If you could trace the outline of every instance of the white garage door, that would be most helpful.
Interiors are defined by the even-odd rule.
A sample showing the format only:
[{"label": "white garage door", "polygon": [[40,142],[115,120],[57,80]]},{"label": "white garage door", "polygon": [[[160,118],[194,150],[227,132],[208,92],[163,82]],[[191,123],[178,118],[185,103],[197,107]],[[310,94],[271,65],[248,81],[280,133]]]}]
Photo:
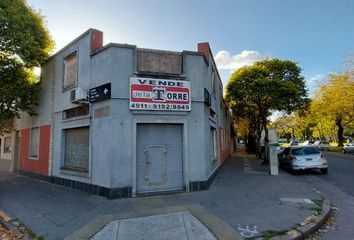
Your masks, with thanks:
[{"label": "white garage door", "polygon": [[138,124],[137,129],[137,153],[136,157],[137,161],[137,193],[144,193],[162,191],[170,191],[183,189],[183,159],[182,136],[182,125],[174,124]]}]

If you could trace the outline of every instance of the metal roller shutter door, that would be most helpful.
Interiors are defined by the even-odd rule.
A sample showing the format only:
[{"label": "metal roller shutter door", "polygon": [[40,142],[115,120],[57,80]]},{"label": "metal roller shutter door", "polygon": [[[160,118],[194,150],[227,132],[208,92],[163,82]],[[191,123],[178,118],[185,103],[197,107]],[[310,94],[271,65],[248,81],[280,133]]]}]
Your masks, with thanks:
[{"label": "metal roller shutter door", "polygon": [[137,153],[136,157],[137,161],[137,193],[144,193],[162,191],[170,191],[183,189],[183,159],[182,136],[182,125],[174,124],[138,124],[137,129]]}]

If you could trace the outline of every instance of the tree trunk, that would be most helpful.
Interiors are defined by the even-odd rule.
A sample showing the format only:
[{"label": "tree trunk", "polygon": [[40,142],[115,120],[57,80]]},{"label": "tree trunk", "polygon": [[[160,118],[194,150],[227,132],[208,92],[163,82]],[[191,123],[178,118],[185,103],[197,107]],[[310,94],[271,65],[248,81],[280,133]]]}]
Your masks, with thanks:
[{"label": "tree trunk", "polygon": [[268,164],[269,160],[266,155],[266,150],[268,146],[269,140],[269,132],[267,126],[267,119],[265,118],[263,118],[263,128],[265,132],[264,139],[264,151],[263,162]]},{"label": "tree trunk", "polygon": [[251,121],[253,126],[253,131],[255,134],[256,145],[255,148],[256,152],[256,156],[259,158],[261,158],[261,149],[260,142],[261,138],[262,126],[259,115],[255,113],[252,117]]},{"label": "tree trunk", "polygon": [[336,119],[336,121],[335,121],[338,128],[337,132],[338,142],[338,146],[343,146],[343,138],[344,140],[343,135],[344,129],[342,123],[342,118],[339,116],[337,116]]},{"label": "tree trunk", "polygon": [[261,158],[261,144],[260,146],[261,140],[261,134],[262,130],[259,125],[256,130],[256,142],[257,148],[256,146],[257,151],[256,154],[258,158]]}]

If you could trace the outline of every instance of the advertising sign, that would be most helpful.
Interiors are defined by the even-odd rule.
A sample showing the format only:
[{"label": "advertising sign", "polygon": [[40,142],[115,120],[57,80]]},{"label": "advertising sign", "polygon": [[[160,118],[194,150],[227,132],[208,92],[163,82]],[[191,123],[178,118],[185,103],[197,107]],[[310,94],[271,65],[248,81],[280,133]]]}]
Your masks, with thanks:
[{"label": "advertising sign", "polygon": [[188,81],[179,80],[161,79],[150,78],[130,77],[130,110],[148,110],[171,111],[190,111],[191,109],[190,82]]}]

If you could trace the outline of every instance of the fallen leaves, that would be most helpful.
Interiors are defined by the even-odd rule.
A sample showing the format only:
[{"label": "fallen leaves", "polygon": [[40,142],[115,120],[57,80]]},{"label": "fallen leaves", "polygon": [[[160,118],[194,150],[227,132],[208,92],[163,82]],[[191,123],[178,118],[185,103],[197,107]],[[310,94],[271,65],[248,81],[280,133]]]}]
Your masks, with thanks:
[{"label": "fallen leaves", "polygon": [[300,226],[304,226],[310,223],[311,222],[316,221],[317,217],[315,214],[312,214],[309,216],[300,223],[299,224]]},{"label": "fallen leaves", "polygon": [[0,239],[3,240],[20,240],[23,238],[20,238],[12,231],[5,228],[0,224]]}]

